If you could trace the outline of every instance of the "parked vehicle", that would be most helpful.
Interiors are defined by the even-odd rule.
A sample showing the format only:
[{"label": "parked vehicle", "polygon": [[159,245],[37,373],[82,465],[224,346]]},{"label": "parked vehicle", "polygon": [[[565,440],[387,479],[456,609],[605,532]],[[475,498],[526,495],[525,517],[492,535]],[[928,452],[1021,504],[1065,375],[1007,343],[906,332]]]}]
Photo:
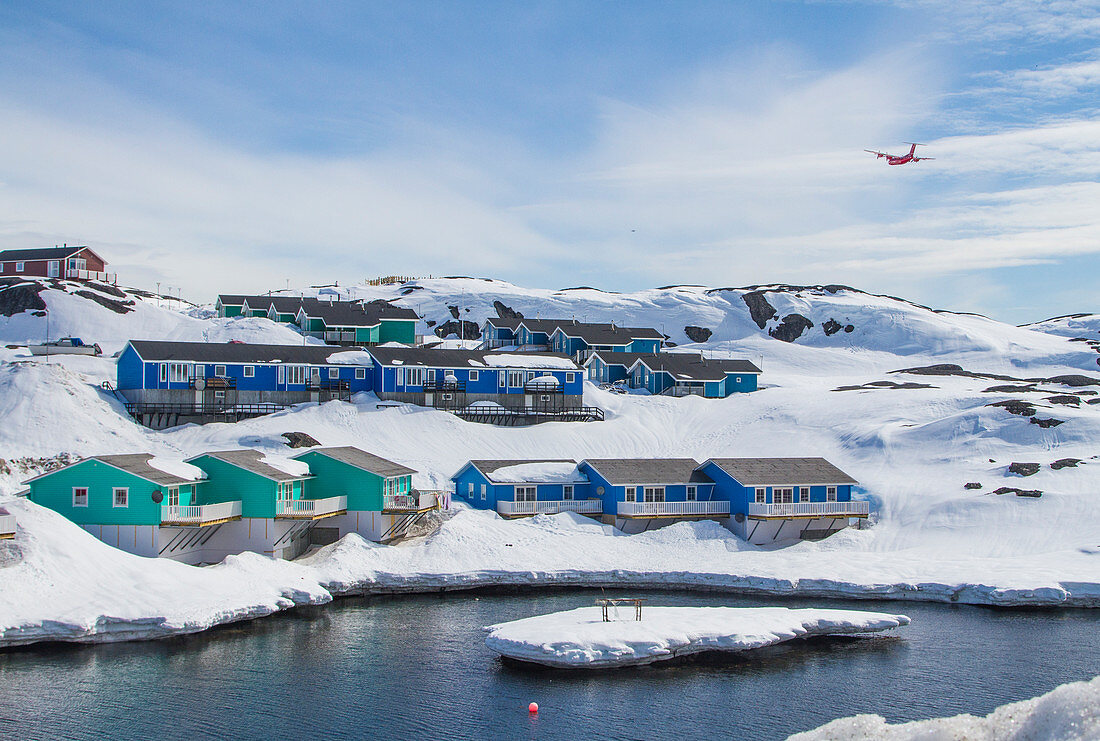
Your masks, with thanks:
[{"label": "parked vehicle", "polygon": [[65,337],[60,339],[36,345],[30,345],[29,349],[32,355],[40,356],[54,354],[68,354],[91,355],[97,356],[102,355],[102,351],[98,343],[86,344],[78,337]]}]

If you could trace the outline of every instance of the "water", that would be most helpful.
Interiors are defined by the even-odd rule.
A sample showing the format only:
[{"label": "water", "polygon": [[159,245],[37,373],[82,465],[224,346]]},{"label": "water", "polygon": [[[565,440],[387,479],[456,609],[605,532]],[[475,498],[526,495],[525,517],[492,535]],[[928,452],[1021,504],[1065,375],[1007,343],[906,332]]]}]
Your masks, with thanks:
[{"label": "water", "polygon": [[[191,739],[205,736],[256,739],[337,737],[503,739],[645,739],[780,738],[850,714],[875,712],[894,722],[969,712],[984,715],[999,705],[1042,694],[1062,683],[1100,675],[1100,611],[1003,610],[926,604],[785,600],[778,604],[877,610],[909,614],[914,622],[889,637],[800,641],[731,658],[599,672],[518,669],[503,663],[484,646],[483,625],[589,604],[600,592],[573,590],[468,594],[349,600],[173,640],[83,647],[55,646],[0,652],[0,739]],[[776,601],[707,594],[630,591],[657,604],[758,606]],[[531,718],[525,709],[532,699],[541,705],[540,715]]]}]

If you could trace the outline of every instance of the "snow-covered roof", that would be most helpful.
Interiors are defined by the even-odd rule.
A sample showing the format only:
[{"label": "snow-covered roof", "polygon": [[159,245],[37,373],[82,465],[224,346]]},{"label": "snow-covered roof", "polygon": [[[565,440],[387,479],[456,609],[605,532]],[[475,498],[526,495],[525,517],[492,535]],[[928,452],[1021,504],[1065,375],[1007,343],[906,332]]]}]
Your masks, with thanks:
[{"label": "snow-covered roof", "polygon": [[182,479],[194,481],[202,480],[207,478],[206,472],[195,466],[178,459],[155,456],[148,460],[148,465],[158,470]]},{"label": "snow-covered roof", "polygon": [[532,379],[526,383],[527,385],[538,386],[560,386],[560,380],[551,375],[543,375]]},{"label": "snow-covered roof", "polygon": [[528,368],[580,370],[579,366],[565,355],[550,353],[497,353],[481,350],[449,349],[437,349],[417,347],[388,347],[374,346],[367,351],[381,364],[388,366],[399,366],[443,368]]},{"label": "snow-covered roof", "polygon": [[495,483],[585,483],[589,480],[577,468],[577,464],[572,460],[562,462],[519,462],[513,465],[498,468],[486,476]]},{"label": "snow-covered roof", "polygon": [[543,368],[573,370],[578,370],[577,364],[569,358],[563,355],[556,355],[545,353],[507,353],[503,354],[484,355],[483,361],[485,365],[493,367],[526,368]]},{"label": "snow-covered roof", "polygon": [[181,461],[153,456],[149,453],[91,456],[64,467],[39,475],[22,483],[27,483],[47,477],[57,472],[93,460],[101,462],[161,486],[173,486],[200,481],[206,478],[206,474],[202,470]]},{"label": "snow-covered roof", "polygon": [[546,465],[575,468],[577,464],[576,460],[568,459],[503,459],[487,460],[471,460],[454,475],[457,476],[468,467],[473,467],[490,480],[494,480],[497,471],[506,468],[515,468],[523,466]]},{"label": "snow-covered roof", "polygon": [[187,460],[191,461],[204,456],[208,456],[218,459],[242,469],[276,481],[286,481],[304,478],[310,475],[308,465],[303,462],[280,456],[274,456],[266,455],[255,450],[240,450],[218,451],[201,454]]}]

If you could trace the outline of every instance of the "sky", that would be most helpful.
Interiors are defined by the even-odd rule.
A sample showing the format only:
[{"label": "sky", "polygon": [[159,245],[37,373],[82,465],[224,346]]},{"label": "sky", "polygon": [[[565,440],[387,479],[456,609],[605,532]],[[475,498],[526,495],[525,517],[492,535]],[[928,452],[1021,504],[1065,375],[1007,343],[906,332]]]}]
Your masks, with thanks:
[{"label": "sky", "polygon": [[[87,244],[106,257],[124,285],[174,287],[193,301],[211,301],[218,292],[247,293],[392,275],[474,275],[545,289],[587,285],[620,292],[665,285],[841,284],[1018,323],[1100,308],[1100,0],[832,2],[323,2],[5,2],[0,13],[0,248]],[[934,160],[891,168],[864,149],[904,152],[913,140]]]}]

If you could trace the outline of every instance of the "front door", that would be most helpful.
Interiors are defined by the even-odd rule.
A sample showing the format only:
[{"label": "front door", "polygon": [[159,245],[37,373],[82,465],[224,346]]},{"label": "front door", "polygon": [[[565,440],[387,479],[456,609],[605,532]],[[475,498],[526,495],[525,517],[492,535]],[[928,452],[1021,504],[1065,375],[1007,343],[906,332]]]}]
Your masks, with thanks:
[{"label": "front door", "polygon": [[47,277],[59,277],[60,269],[60,262],[56,260],[48,261],[48,266]]}]

